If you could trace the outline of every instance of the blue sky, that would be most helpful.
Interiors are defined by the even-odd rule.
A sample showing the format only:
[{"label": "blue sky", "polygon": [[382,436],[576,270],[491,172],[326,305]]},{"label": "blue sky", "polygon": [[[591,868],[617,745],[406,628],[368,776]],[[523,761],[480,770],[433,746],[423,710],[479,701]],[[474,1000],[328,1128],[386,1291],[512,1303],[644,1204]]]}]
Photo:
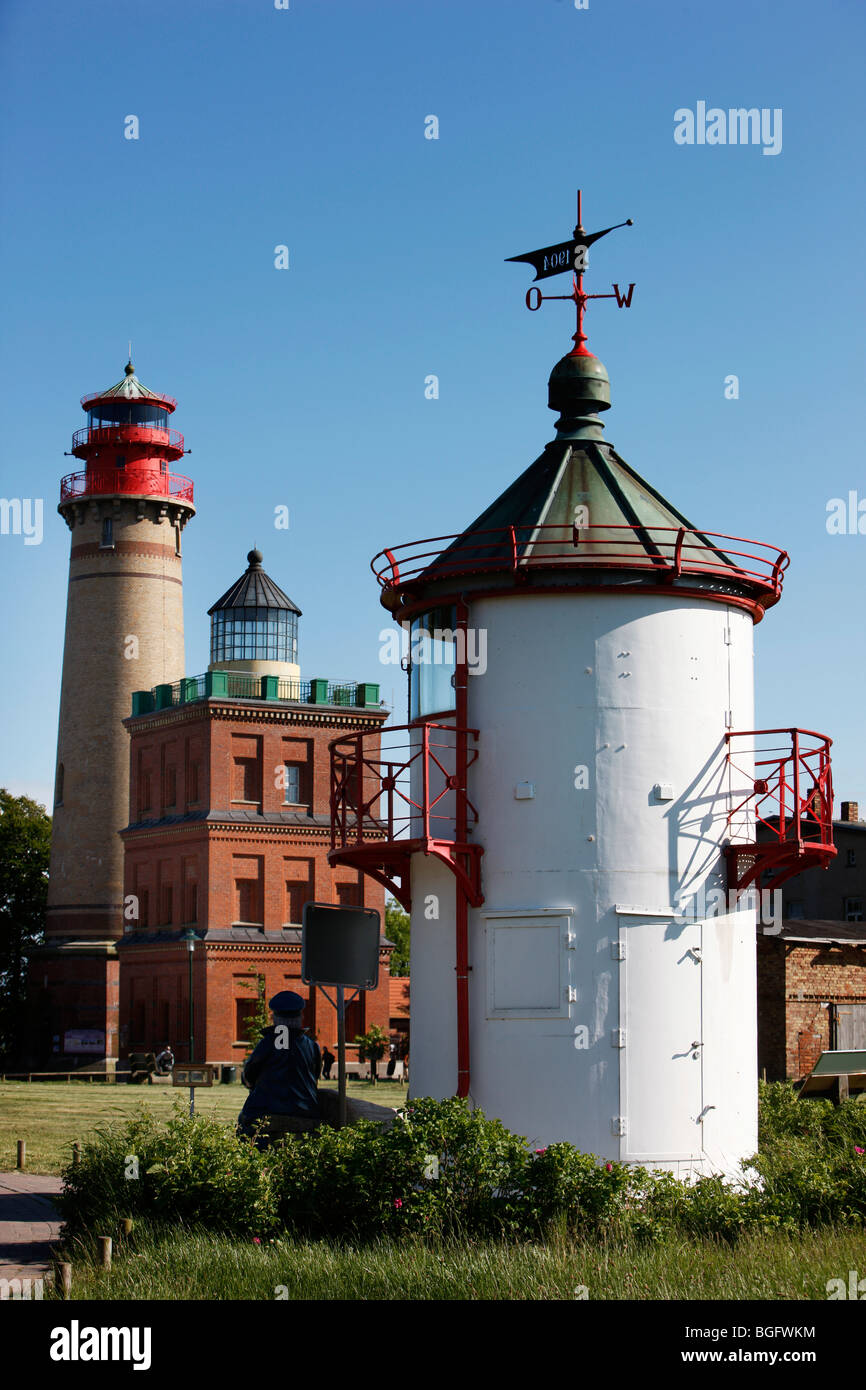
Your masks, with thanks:
[{"label": "blue sky", "polygon": [[[562,304],[528,315],[522,300],[532,273],[504,258],[570,236],[580,184],[588,229],[635,218],[592,253],[588,290],[636,281],[632,309],[590,308],[588,341],[610,372],[613,402],[605,432],[625,458],[701,528],[778,543],[793,557],[782,601],[757,629],[757,724],[812,727],[833,735],[837,794],[865,802],[863,588],[866,535],[828,535],[827,501],[866,491],[863,446],[863,74],[866,12],[859,0],[731,0],[725,6],[648,0],[488,0],[289,0],[168,0],[138,4],[6,0],[0,11],[3,315],[0,367],[7,401],[1,495],[45,498],[43,543],[0,534],[0,569],[5,592],[0,784],[48,801],[53,780],[69,535],[55,508],[71,434],[85,422],[77,400],[121,377],[129,337],[141,381],[176,398],[199,512],[183,536],[188,673],[207,668],[208,607],[240,573],[255,541],[270,573],[301,607],[301,674],[379,681],[403,718],[404,686],[377,659],[385,619],[368,561],[383,545],[459,531],[537,456],[555,431],[545,402],[548,371],[571,344],[572,312]],[[782,150],[674,143],[674,111],[698,105],[782,109]],[[289,270],[274,269],[275,245],[289,246]],[[726,375],[739,376],[740,399],[724,399]],[[289,531],[273,528],[277,506],[290,507]],[[127,115],[139,116],[139,140],[123,138]],[[439,400],[424,399],[427,375],[439,376]],[[438,117],[439,139],[425,139],[425,116]]]}]

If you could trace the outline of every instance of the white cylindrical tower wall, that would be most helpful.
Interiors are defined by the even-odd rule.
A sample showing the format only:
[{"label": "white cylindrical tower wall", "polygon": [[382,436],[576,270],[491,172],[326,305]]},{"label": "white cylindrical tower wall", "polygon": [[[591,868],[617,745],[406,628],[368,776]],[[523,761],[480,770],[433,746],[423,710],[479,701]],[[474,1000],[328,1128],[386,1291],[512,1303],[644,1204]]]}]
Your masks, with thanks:
[{"label": "white cylindrical tower wall", "polygon": [[[487,669],[468,678],[468,726],[480,729],[479,758],[469,774],[469,796],[477,807],[484,904],[469,914],[471,1099],[538,1146],[561,1139],[603,1156],[685,1169],[729,1169],[756,1148],[756,1044],[754,912],[719,913],[718,894],[726,885],[722,846],[729,835],[730,781],[724,735],[729,728],[753,728],[753,619],[739,606],[673,592],[670,597],[619,589],[602,593],[506,594],[471,601],[469,626],[487,631]],[[413,1094],[451,1095],[456,1077],[456,1026],[441,1029],[436,1048],[430,1045],[434,1020],[450,1016],[454,992],[454,885],[447,867],[417,853],[412,859]],[[438,921],[424,915],[430,897],[441,904]]]}]

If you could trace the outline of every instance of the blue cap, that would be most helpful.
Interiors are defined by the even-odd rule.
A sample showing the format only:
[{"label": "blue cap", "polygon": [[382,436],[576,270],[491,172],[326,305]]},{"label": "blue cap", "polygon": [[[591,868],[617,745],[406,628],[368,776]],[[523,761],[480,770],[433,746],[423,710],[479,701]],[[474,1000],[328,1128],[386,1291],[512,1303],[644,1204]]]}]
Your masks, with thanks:
[{"label": "blue cap", "polygon": [[269,1008],[276,1013],[289,1015],[300,1013],[304,1008],[307,1002],[303,996],[291,991],[281,991],[272,997],[269,1002]]}]

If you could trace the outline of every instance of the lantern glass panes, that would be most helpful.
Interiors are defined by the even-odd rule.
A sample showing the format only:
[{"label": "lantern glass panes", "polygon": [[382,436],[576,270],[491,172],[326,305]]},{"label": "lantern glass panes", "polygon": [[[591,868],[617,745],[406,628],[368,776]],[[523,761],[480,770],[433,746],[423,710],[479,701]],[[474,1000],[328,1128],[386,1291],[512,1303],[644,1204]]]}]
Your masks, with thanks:
[{"label": "lantern glass panes", "polygon": [[297,662],[297,614],[287,609],[252,608],[221,609],[212,615],[211,628],[211,665],[226,662],[255,660],[281,662]]}]

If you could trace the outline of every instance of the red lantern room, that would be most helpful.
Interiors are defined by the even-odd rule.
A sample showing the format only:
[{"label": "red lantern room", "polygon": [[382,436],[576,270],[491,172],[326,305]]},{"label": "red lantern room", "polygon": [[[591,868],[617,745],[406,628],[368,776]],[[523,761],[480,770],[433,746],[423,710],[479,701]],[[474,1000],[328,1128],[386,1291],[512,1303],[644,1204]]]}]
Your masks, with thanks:
[{"label": "red lantern room", "polygon": [[123,380],[104,391],[82,398],[81,404],[88,416],[88,425],[73,434],[71,454],[85,461],[85,470],[65,476],[61,485],[61,502],[85,496],[126,494],[133,495],[161,495],[193,503],[192,479],[170,471],[170,465],[180,460],[185,452],[183,435],[169,427],[169,418],[178,403],[171,397],[151,391],[136,378],[133,363],[128,361]]}]

